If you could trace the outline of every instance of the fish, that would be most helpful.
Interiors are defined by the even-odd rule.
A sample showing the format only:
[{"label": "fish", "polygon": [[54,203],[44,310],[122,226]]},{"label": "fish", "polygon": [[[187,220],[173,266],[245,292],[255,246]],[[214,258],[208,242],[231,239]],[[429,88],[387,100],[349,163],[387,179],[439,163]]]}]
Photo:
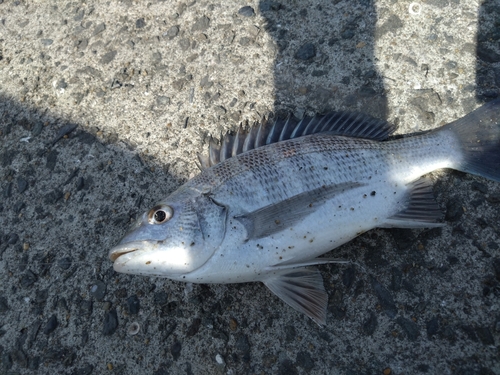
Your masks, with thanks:
[{"label": "fish", "polygon": [[485,104],[464,117],[431,131],[399,137],[393,136],[396,126],[361,113],[335,112],[298,119],[291,117],[262,122],[245,131],[240,127],[237,133],[224,136],[220,145],[214,140],[210,141],[208,155],[199,156],[202,171],[137,218],[123,238],[108,254],[115,271],[128,274],[161,277],[183,282],[214,284],[261,282],[288,305],[305,314],[320,326],[326,324],[328,297],[317,265],[340,262],[323,255],[361,234],[374,228],[428,228],[444,226],[442,213],[434,197],[431,180],[425,175],[436,170],[446,168],[457,170],[500,182],[500,98]]}]

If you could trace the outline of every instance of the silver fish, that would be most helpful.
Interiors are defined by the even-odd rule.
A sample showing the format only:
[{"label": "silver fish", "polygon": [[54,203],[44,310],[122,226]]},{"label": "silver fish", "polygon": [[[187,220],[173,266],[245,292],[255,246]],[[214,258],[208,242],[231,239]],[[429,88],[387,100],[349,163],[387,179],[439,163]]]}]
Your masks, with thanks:
[{"label": "silver fish", "polygon": [[440,168],[450,168],[500,181],[500,99],[488,103],[464,117],[440,128],[423,134],[388,140],[396,127],[364,115],[340,112],[298,120],[290,118],[254,127],[246,134],[242,132],[224,137],[221,147],[211,142],[208,156],[200,158],[203,171],[138,218],[121,242],[108,253],[116,271],[131,274],[166,277],[175,280],[196,283],[235,283],[260,281],[285,302],[307,315],[320,325],[326,322],[327,296],[319,270],[310,266],[338,261],[320,256],[373,228],[380,227],[418,228],[442,226],[442,214],[433,196],[431,182],[422,176]]}]

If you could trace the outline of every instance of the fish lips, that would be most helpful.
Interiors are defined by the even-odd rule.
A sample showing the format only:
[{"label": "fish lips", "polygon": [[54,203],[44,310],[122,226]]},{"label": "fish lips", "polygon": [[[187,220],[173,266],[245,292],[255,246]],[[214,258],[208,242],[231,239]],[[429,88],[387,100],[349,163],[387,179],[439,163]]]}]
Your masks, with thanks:
[{"label": "fish lips", "polygon": [[120,244],[111,249],[108,256],[113,263],[113,268],[116,272],[154,276],[169,277],[190,272],[199,267],[192,255],[186,248],[173,246],[164,246],[166,241],[152,241],[143,240],[139,241],[132,241]]},{"label": "fish lips", "polygon": [[113,261],[113,269],[117,272],[132,274],[148,274],[151,272],[145,272],[147,270],[142,259],[146,256],[151,255],[152,248],[150,241],[134,241],[117,245],[110,250],[108,256],[111,261]]},{"label": "fish lips", "polygon": [[110,250],[108,254],[109,259],[114,262],[120,257],[124,255],[135,251],[144,249],[148,246],[148,241],[132,241],[134,242],[129,242],[117,245]]}]

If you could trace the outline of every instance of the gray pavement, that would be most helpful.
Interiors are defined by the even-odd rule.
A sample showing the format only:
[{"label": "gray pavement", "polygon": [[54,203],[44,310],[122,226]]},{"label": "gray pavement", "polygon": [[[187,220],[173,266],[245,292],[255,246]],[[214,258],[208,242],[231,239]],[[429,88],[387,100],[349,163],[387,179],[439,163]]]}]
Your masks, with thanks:
[{"label": "gray pavement", "polygon": [[437,198],[446,213],[446,227],[430,230],[373,230],[329,254],[359,264],[320,266],[329,295],[328,324],[323,328],[284,304],[261,284],[215,285],[188,285],[168,280],[116,274],[107,258],[108,249],[118,242],[132,219],[198,172],[195,154],[206,151],[208,138],[271,115],[323,113],[330,110],[357,110],[399,124],[399,135],[432,129],[464,115],[500,93],[500,1],[455,0],[399,1],[392,0],[244,1],[225,2],[207,1],[1,1],[0,9],[0,374],[500,374],[500,184],[454,171],[432,173]]}]

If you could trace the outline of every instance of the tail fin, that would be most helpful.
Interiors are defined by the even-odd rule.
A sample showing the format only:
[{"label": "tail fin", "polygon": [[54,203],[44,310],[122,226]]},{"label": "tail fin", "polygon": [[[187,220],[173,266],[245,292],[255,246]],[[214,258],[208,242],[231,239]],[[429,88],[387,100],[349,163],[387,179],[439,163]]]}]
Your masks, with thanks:
[{"label": "tail fin", "polygon": [[464,117],[453,122],[443,127],[443,130],[451,130],[458,138],[461,144],[464,157],[462,163],[454,168],[462,171],[481,176],[496,181],[500,181],[500,99],[495,99],[470,113]]}]

